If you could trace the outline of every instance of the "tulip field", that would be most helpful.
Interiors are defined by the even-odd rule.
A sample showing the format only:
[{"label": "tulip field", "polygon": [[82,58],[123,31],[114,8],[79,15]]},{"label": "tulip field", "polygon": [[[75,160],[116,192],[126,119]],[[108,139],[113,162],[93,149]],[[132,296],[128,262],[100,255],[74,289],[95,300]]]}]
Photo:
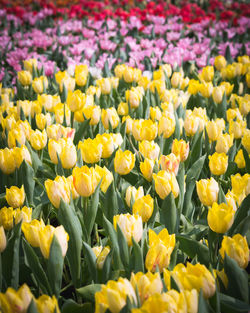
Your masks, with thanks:
[{"label": "tulip field", "polygon": [[249,255],[250,233],[250,5],[245,1],[182,1],[114,0],[96,1],[76,0],[1,1],[0,6],[0,270],[0,313],[250,313],[250,276]]}]

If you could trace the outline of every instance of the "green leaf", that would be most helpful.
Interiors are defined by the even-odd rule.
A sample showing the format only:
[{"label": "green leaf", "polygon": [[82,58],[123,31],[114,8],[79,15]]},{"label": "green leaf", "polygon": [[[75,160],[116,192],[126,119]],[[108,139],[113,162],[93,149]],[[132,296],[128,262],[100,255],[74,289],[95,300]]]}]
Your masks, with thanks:
[{"label": "green leaf", "polygon": [[72,276],[73,284],[78,288],[80,278],[81,264],[81,260],[82,238],[82,228],[79,220],[74,209],[70,205],[66,204],[62,199],[58,211],[58,217],[59,221],[64,227],[69,236],[68,248],[67,255],[68,261],[69,259],[70,271]]},{"label": "green leaf", "polygon": [[168,230],[169,234],[172,234],[176,232],[177,230],[177,217],[178,213],[176,208],[175,201],[172,191],[164,200],[161,207],[160,212],[160,221]]},{"label": "green leaf", "polygon": [[53,293],[57,298],[59,297],[62,281],[63,270],[64,260],[61,247],[56,235],[54,235],[51,243],[49,257],[47,267],[48,276],[51,288],[52,288]]},{"label": "green leaf", "polygon": [[243,313],[249,312],[250,308],[250,305],[237,299],[221,293],[219,293],[220,303],[221,301],[222,312],[232,313],[236,313],[245,312]]},{"label": "green leaf", "polygon": [[39,260],[33,249],[28,242],[24,239],[23,240],[22,244],[25,257],[25,262],[27,265],[31,270],[40,287],[44,293],[49,293],[47,294],[52,295],[48,279],[44,270],[43,269]]},{"label": "green leaf", "polygon": [[25,161],[23,161],[21,165],[19,170],[22,176],[23,180],[24,187],[26,196],[29,203],[29,205],[31,205],[33,204],[33,200],[35,183],[34,178],[34,171],[32,167]]},{"label": "green leaf", "polygon": [[38,313],[38,312],[34,299],[32,299],[29,306],[28,305],[27,313]]},{"label": "green leaf", "polygon": [[20,241],[21,231],[21,227],[22,222],[21,222],[13,227],[11,235],[6,248],[3,252],[2,255],[2,264],[3,274],[4,280],[5,280],[8,287],[13,287],[14,289],[18,289],[19,283],[19,261],[20,259],[19,255]]},{"label": "green leaf", "polygon": [[131,270],[134,271],[135,273],[140,272],[144,272],[144,261],[142,252],[141,248],[137,242],[135,241],[133,237],[132,236],[133,248],[132,254],[134,258],[134,268]]},{"label": "green leaf", "polygon": [[199,132],[198,130],[194,137],[192,143],[191,148],[191,152],[189,158],[189,163],[191,166],[200,158],[202,149],[203,135],[203,131]]},{"label": "green leaf", "polygon": [[129,263],[129,253],[127,241],[123,233],[118,224],[117,225],[117,235],[119,247],[119,249],[121,256],[121,260],[124,266],[125,270],[128,269]]},{"label": "green leaf", "polygon": [[207,246],[195,240],[183,235],[176,235],[176,238],[177,240],[180,244],[180,250],[181,250],[187,254],[190,258],[194,258],[197,255],[199,261],[207,266],[208,266],[209,262],[209,250]]},{"label": "green leaf", "polygon": [[97,276],[96,261],[96,257],[92,249],[87,243],[83,242],[84,249],[85,251],[84,256],[85,254],[86,261],[90,274],[91,277],[94,282],[98,281],[97,280]]},{"label": "green leaf", "polygon": [[246,165],[246,169],[245,167],[247,173],[249,173],[250,171],[250,160],[249,155],[247,151],[244,146],[242,146],[243,154],[245,161]]},{"label": "green leaf", "polygon": [[112,222],[113,220],[113,216],[117,215],[118,213],[118,203],[116,190],[114,180],[111,185],[109,187],[105,194],[105,198],[104,203],[105,213],[108,220]]},{"label": "green leaf", "polygon": [[111,279],[111,270],[113,255],[113,250],[111,250],[107,256],[104,262],[103,267],[101,271],[102,277],[102,283],[106,283],[107,281]]},{"label": "green leaf", "polygon": [[178,203],[178,208],[180,212],[181,215],[182,211],[183,205],[185,193],[185,169],[184,164],[185,163],[181,162],[179,168],[177,176],[176,176],[179,187],[180,192],[179,190]]},{"label": "green leaf", "polygon": [[217,117],[219,118],[223,118],[225,119],[227,107],[227,100],[225,92],[222,99],[222,102],[217,105]]},{"label": "green leaf", "polygon": [[227,203],[227,201],[223,190],[220,184],[219,185],[218,201],[218,204],[225,203]]},{"label": "green leaf", "polygon": [[94,306],[90,303],[79,304],[70,299],[64,303],[64,304],[62,308],[62,313],[94,313]]},{"label": "green leaf", "polygon": [[204,299],[202,289],[200,291],[198,305],[198,313],[210,313],[209,307],[207,301]]},{"label": "green leaf", "polygon": [[94,303],[95,299],[95,293],[101,290],[102,286],[101,284],[90,284],[92,285],[87,285],[87,286],[76,289],[77,293],[79,293],[82,297],[84,300],[89,301]]},{"label": "green leaf", "polygon": [[248,289],[249,289],[247,272],[243,269],[239,267],[237,262],[226,254],[225,253],[224,264],[224,269],[226,274],[228,278],[228,285],[227,292],[228,290],[228,295],[232,296],[247,303],[248,303],[249,299]]},{"label": "green leaf", "polygon": [[81,124],[78,130],[76,131],[73,142],[76,146],[83,137],[86,130],[87,129],[88,129],[90,121],[90,119],[88,119],[81,123]]}]

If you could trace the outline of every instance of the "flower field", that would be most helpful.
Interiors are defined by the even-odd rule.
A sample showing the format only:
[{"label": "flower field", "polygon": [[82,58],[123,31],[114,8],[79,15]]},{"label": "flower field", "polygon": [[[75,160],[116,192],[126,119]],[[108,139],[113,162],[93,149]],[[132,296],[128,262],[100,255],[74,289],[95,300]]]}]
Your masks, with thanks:
[{"label": "flower field", "polygon": [[202,1],[195,2],[137,1],[48,1],[0,1],[0,175],[0,312],[41,313],[152,313],[250,313],[249,264],[250,216],[250,6],[244,2]]}]

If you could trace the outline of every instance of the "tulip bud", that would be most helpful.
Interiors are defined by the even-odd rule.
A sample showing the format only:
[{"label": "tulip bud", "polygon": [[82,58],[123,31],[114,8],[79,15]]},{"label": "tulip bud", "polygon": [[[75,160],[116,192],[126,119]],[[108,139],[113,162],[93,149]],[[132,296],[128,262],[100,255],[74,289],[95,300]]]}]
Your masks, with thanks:
[{"label": "tulip bud", "polygon": [[0,149],[0,168],[3,173],[8,175],[14,172],[16,167],[13,151],[7,148],[3,149]]},{"label": "tulip bud", "polygon": [[37,67],[37,59],[33,58],[25,60],[23,62],[25,70],[29,71],[31,73],[33,72],[33,68],[36,69]]},{"label": "tulip bud", "polygon": [[2,226],[5,228],[3,229],[9,230],[13,228],[13,222],[14,212],[12,207],[4,207],[0,209],[0,226]]},{"label": "tulip bud", "polygon": [[2,226],[0,226],[0,253],[1,253],[5,250],[7,243],[5,234],[4,227]]},{"label": "tulip bud", "polygon": [[224,56],[220,55],[218,56],[216,56],[214,60],[214,65],[216,68],[216,69],[220,71],[221,69],[226,67],[227,63],[227,62]]},{"label": "tulip bud", "polygon": [[198,293],[196,289],[192,289],[191,291],[187,290],[184,290],[183,293],[186,301],[187,307],[187,313],[197,313],[198,311],[198,307],[199,297]]},{"label": "tulip bud", "polygon": [[44,129],[43,132],[40,132],[37,128],[34,132],[33,130],[30,137],[30,142],[33,149],[37,150],[41,150],[46,146],[47,142],[47,135]]},{"label": "tulip bud", "polygon": [[22,225],[22,230],[27,241],[34,247],[39,247],[40,245],[39,233],[41,229],[43,229],[45,226],[43,220],[39,221],[35,219],[30,222],[23,222]]},{"label": "tulip bud", "polygon": [[230,134],[221,134],[218,138],[217,140],[215,149],[217,153],[227,153],[230,148],[233,144],[234,137],[233,134],[229,135]]},{"label": "tulip bud", "polygon": [[230,205],[223,203],[219,204],[215,202],[214,202],[211,208],[209,208],[207,219],[209,227],[215,232],[218,233],[223,233],[227,232],[233,223],[234,219],[234,215],[235,213],[233,209]]},{"label": "tulip bud", "polygon": [[31,84],[32,80],[32,77],[30,72],[28,71],[19,71],[18,74],[18,79],[23,86],[27,86]]},{"label": "tulip bud", "polygon": [[114,166],[115,172],[116,172],[120,175],[125,175],[129,174],[134,167],[135,163],[135,156],[131,151],[127,150],[123,152],[120,148],[116,153],[115,155],[114,162]]},{"label": "tulip bud", "polygon": [[97,138],[93,139],[89,138],[87,139],[85,139],[82,143],[81,140],[78,144],[78,149],[82,150],[81,151],[81,154],[84,162],[92,164],[95,163],[99,162],[102,156],[102,150],[103,152],[102,145],[98,139]]},{"label": "tulip bud", "polygon": [[125,199],[128,206],[129,208],[131,205],[131,199],[133,199],[135,201],[143,197],[144,195],[144,191],[142,186],[141,186],[137,189],[133,186],[129,186],[126,191],[126,194]]},{"label": "tulip bud", "polygon": [[127,213],[127,214],[114,215],[113,220],[114,228],[117,229],[117,224],[118,224],[126,239],[129,246],[132,246],[132,236],[137,243],[141,240],[143,229],[141,216],[137,215],[131,215]]},{"label": "tulip bud", "polygon": [[234,162],[237,164],[238,168],[245,168],[246,164],[243,153],[243,151],[241,148],[237,153],[235,157]]},{"label": "tulip bud", "polygon": [[241,268],[245,268],[248,266],[249,258],[249,249],[248,244],[246,238],[239,234],[235,234],[232,238],[225,236],[224,237],[222,241],[221,248],[219,251],[223,259],[224,259],[225,255],[225,253],[230,257],[236,261]]},{"label": "tulip bud", "polygon": [[76,147],[75,146],[71,138],[66,138],[60,155],[60,157],[62,165],[63,168],[68,169],[72,168],[75,166],[77,159]]},{"label": "tulip bud", "polygon": [[143,222],[147,222],[150,218],[152,215],[154,208],[154,201],[152,197],[148,194],[148,195],[142,197],[136,200],[135,201],[132,208],[133,214],[135,215],[137,214],[141,216]]},{"label": "tulip bud", "polygon": [[144,140],[140,142],[139,143],[139,150],[141,154],[142,154],[144,158],[147,158],[153,160],[159,159],[158,158],[160,152],[160,148],[158,144],[153,141],[150,141]]},{"label": "tulip bud", "polygon": [[233,134],[234,136],[234,138],[238,139],[243,137],[246,127],[246,122],[245,120],[241,120],[237,119],[236,121],[229,121],[229,134]]},{"label": "tulip bud", "polygon": [[188,143],[181,139],[181,140],[174,139],[172,146],[172,150],[171,150],[176,156],[180,158],[180,161],[184,162],[187,158],[189,154],[189,143]]},{"label": "tulip bud", "polygon": [[213,155],[209,155],[208,157],[209,159],[209,166],[210,170],[213,175],[221,175],[225,173],[227,169],[228,163],[228,156],[224,153],[218,153],[216,151]]},{"label": "tulip bud", "polygon": [[73,92],[69,92],[67,98],[67,104],[69,107],[70,111],[75,112],[82,109],[84,105],[85,101],[85,95],[78,89]]},{"label": "tulip bud", "polygon": [[246,129],[243,136],[241,141],[243,146],[247,151],[248,154],[250,154],[250,130],[248,129]]},{"label": "tulip bud", "polygon": [[48,178],[45,182],[45,186],[48,197],[50,201],[53,205],[55,208],[59,208],[61,199],[63,199],[64,202],[69,203],[70,201],[70,187],[68,183],[66,178],[63,176],[57,176],[54,181],[49,179]]},{"label": "tulip bud", "polygon": [[111,247],[107,246],[106,247],[105,246],[97,257],[96,264],[97,262],[97,267],[98,269],[102,269],[107,256],[108,255],[110,251],[110,248]]},{"label": "tulip bud", "polygon": [[74,168],[72,173],[74,186],[79,195],[84,196],[82,197],[87,197],[91,196],[94,192],[97,185],[97,179],[95,171],[93,167],[90,168],[86,166],[82,166],[81,168],[76,167]]},{"label": "tulip bud", "polygon": [[175,177],[177,175],[179,167],[180,160],[179,159],[175,154],[172,153],[168,155],[161,155],[159,162],[160,166],[161,166],[162,170],[167,171],[170,173],[174,173]]},{"label": "tulip bud", "polygon": [[110,94],[112,87],[111,81],[110,78],[101,78],[96,81],[96,85],[101,89],[101,93],[105,95],[108,94]]},{"label": "tulip bud", "polygon": [[55,312],[60,313],[60,312],[57,300],[55,296],[50,297],[47,295],[42,295],[35,301],[37,308],[38,312],[41,313],[53,313]]},{"label": "tulip bud", "polygon": [[155,189],[157,193],[160,197],[161,199],[165,199],[169,194],[171,192],[172,192],[175,198],[179,195],[179,186],[175,176],[174,173],[170,173],[166,171],[162,170],[157,173],[158,174],[153,174],[153,178],[155,182]]},{"label": "tulip bud", "polygon": [[176,124],[175,118],[173,114],[165,112],[165,113],[159,120],[158,129],[158,133],[159,137],[162,133],[163,134],[163,138],[168,138],[174,133]]},{"label": "tulip bud", "polygon": [[21,209],[19,208],[14,211],[13,210],[13,215],[15,219],[15,224],[18,224],[20,221],[25,222],[31,222],[32,218],[32,208],[30,208],[26,206],[25,206]]},{"label": "tulip bud", "polygon": [[106,109],[102,109],[101,118],[103,125],[105,129],[109,129],[109,124],[111,125],[112,129],[116,129],[119,124],[119,117],[115,108],[113,107],[105,110]]},{"label": "tulip bud", "polygon": [[142,162],[140,162],[140,169],[142,174],[144,178],[150,182],[152,181],[153,174],[153,170],[155,161],[153,160],[151,160],[147,158],[144,158],[146,159]]},{"label": "tulip bud", "polygon": [[6,190],[6,200],[9,205],[14,208],[17,208],[22,206],[24,202],[25,198],[25,194],[24,187],[23,184],[21,188],[15,187],[17,186],[12,186],[8,189],[7,187]]},{"label": "tulip bud", "polygon": [[179,72],[174,72],[171,79],[171,86],[172,84],[173,88],[177,88],[181,85],[183,77],[183,75]]},{"label": "tulip bud", "polygon": [[75,76],[76,84],[79,86],[85,86],[87,81],[88,73],[88,66],[84,64],[80,64],[82,65],[76,65],[75,68]]},{"label": "tulip bud", "polygon": [[100,187],[103,193],[107,193],[106,192],[113,180],[114,179],[113,176],[112,172],[111,172],[104,166],[103,168],[97,165],[95,165],[95,171],[96,175],[97,183],[98,184],[102,178],[101,186]]},{"label": "tulip bud", "polygon": [[214,70],[213,66],[205,66],[207,67],[203,67],[201,75],[201,78],[207,82],[209,82],[213,80],[214,74]]},{"label": "tulip bud", "polygon": [[202,203],[207,206],[212,206],[212,204],[218,200],[219,186],[215,179],[213,177],[209,179],[203,179],[199,181],[196,182],[196,187],[198,195],[199,198]]}]

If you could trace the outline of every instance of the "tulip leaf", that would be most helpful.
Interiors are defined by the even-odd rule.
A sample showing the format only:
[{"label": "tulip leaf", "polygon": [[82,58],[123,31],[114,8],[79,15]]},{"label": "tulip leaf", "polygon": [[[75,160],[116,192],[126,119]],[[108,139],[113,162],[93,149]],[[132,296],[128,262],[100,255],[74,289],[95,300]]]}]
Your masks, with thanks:
[{"label": "tulip leaf", "polygon": [[171,289],[173,289],[177,291],[177,292],[181,292],[180,291],[179,287],[175,280],[172,276],[171,274],[170,279],[170,283]]},{"label": "tulip leaf", "polygon": [[235,231],[238,225],[247,217],[249,213],[250,203],[250,193],[242,202],[238,210],[236,211],[233,225],[231,227],[228,233],[229,233],[229,236],[231,236],[236,233]]},{"label": "tulip leaf", "polygon": [[[64,303],[64,304],[61,311],[63,313],[83,313],[81,312],[88,313],[94,313],[94,307],[92,303],[87,302],[83,304],[79,304],[70,299]],[[55,312],[58,313],[60,312]]]},{"label": "tulip leaf", "polygon": [[233,313],[238,313],[242,312],[246,313],[247,312],[250,310],[250,305],[237,299],[221,293],[219,293],[220,302],[221,304],[222,312]]},{"label": "tulip leaf", "polygon": [[225,91],[223,95],[222,102],[218,105],[217,106],[217,111],[216,113],[218,118],[225,118],[225,116],[227,108],[227,101],[226,94]]},{"label": "tulip leaf", "polygon": [[117,236],[117,234],[113,226],[109,220],[103,215],[103,225],[105,229],[106,234],[109,235],[112,245],[114,252],[114,265],[115,269],[120,269],[120,262],[121,264],[120,257],[119,246]]},{"label": "tulip leaf", "polygon": [[25,262],[32,272],[38,282],[40,287],[44,293],[48,293],[52,295],[48,279],[45,272],[42,267],[38,257],[30,245],[24,238],[22,244],[25,257]]},{"label": "tulip leaf", "polygon": [[111,270],[113,255],[113,250],[111,250],[107,256],[104,262],[102,270],[102,283],[105,283],[112,278],[110,278]]},{"label": "tulip leaf", "polygon": [[21,223],[22,225],[21,221],[20,223],[14,226],[12,230],[11,236],[8,242],[6,249],[3,251],[2,256],[2,263],[3,273],[3,277],[7,284],[7,285],[12,287],[17,290],[19,283],[19,258],[20,260],[19,253],[20,244],[21,228]]},{"label": "tulip leaf", "polygon": [[69,236],[69,241],[68,246],[67,257],[69,261],[71,275],[72,275],[73,284],[77,287],[79,283],[81,270],[81,260],[82,238],[82,228],[79,220],[74,209],[70,205],[66,204],[62,199],[58,211],[58,217],[59,221],[64,227]]},{"label": "tulip leaf", "polygon": [[125,270],[128,269],[129,263],[129,253],[127,241],[123,233],[118,224],[117,225],[117,235],[119,247],[121,258],[121,260],[124,266]]},{"label": "tulip leaf", "polygon": [[33,203],[34,189],[35,185],[34,176],[34,171],[32,167],[25,161],[23,161],[20,167],[20,172],[22,176],[25,192],[29,205],[32,205]]},{"label": "tulip leaf", "polygon": [[200,133],[198,130],[194,137],[191,146],[191,152],[190,154],[188,163],[192,166],[196,160],[198,160],[200,158],[202,149],[203,136],[203,132],[201,131]]},{"label": "tulip leaf", "polygon": [[83,137],[86,130],[87,129],[88,129],[90,121],[90,119],[88,119],[81,123],[81,124],[77,131],[76,131],[73,142],[76,146]]},{"label": "tulip leaf", "polygon": [[84,212],[84,223],[86,228],[88,239],[89,239],[94,225],[97,213],[99,202],[100,184],[101,186],[102,181],[103,180],[101,180],[96,188],[94,193],[91,198],[85,211]]},{"label": "tulip leaf", "polygon": [[93,281],[96,282],[97,280],[97,276],[96,261],[96,257],[92,249],[87,243],[83,242],[84,249],[85,251],[84,255],[85,255],[87,265],[89,270],[90,276],[91,276]]},{"label": "tulip leaf", "polygon": [[105,194],[104,206],[105,208],[105,214],[108,220],[111,221],[113,220],[113,216],[117,215],[118,213],[118,202],[116,190],[114,181],[113,181],[107,190]]},{"label": "tulip leaf", "polygon": [[225,203],[227,203],[227,199],[226,198],[223,190],[220,184],[219,183],[219,187],[218,200],[218,204]]},{"label": "tulip leaf", "polygon": [[176,238],[177,240],[180,244],[180,250],[181,250],[185,253],[191,258],[193,258],[197,255],[199,261],[207,266],[208,266],[209,260],[209,250],[207,246],[197,241],[192,239],[189,237],[182,235],[176,235]]},{"label": "tulip leaf", "polygon": [[35,303],[34,299],[32,299],[28,307],[27,312],[28,313],[38,313],[37,307]]},{"label": "tulip leaf", "polygon": [[43,165],[43,164],[38,155],[31,147],[28,141],[26,140],[25,144],[29,151],[31,156],[32,162],[32,166],[34,170],[35,174],[37,170],[40,166],[42,169]]},{"label": "tulip leaf", "polygon": [[62,281],[63,267],[64,263],[64,259],[62,254],[62,250],[59,242],[56,236],[54,235],[51,243],[49,257],[47,267],[49,281],[53,292],[57,298],[59,297]]},{"label": "tulip leaf", "polygon": [[77,293],[81,295],[83,299],[87,301],[94,302],[95,300],[95,293],[101,290],[102,286],[101,284],[90,284],[92,285],[87,285],[87,286],[76,289]]},{"label": "tulip leaf", "polygon": [[[142,271],[140,272],[144,272],[144,261],[141,247],[139,245],[134,239],[132,236],[133,247],[133,251],[132,254],[134,263],[133,266],[133,268],[131,270],[135,272],[136,273]],[[129,267],[131,268],[131,266]]]},{"label": "tulip leaf", "polygon": [[198,305],[198,313],[210,313],[210,311],[209,306],[206,300],[204,299],[202,289],[200,291]]},{"label": "tulip leaf", "polygon": [[172,191],[163,201],[160,211],[160,220],[162,224],[166,227],[170,235],[176,232],[177,228],[177,211],[175,203],[175,201]]},{"label": "tulip leaf", "polygon": [[250,171],[250,160],[249,155],[247,151],[244,146],[242,146],[243,154],[245,161],[246,165],[246,169],[245,167],[247,173],[249,173]]},{"label": "tulip leaf", "polygon": [[184,164],[185,163],[181,162],[179,168],[178,173],[176,177],[179,187],[178,205],[178,208],[180,212],[180,214],[182,213],[183,201],[184,201],[185,189],[185,169]]},{"label": "tulip leaf", "polygon": [[225,253],[224,264],[224,269],[226,274],[228,278],[228,287],[227,289],[228,295],[232,296],[247,303],[248,303],[249,299],[248,289],[249,289],[248,281],[248,277],[247,273],[244,269],[240,268],[237,262],[226,254]]}]

